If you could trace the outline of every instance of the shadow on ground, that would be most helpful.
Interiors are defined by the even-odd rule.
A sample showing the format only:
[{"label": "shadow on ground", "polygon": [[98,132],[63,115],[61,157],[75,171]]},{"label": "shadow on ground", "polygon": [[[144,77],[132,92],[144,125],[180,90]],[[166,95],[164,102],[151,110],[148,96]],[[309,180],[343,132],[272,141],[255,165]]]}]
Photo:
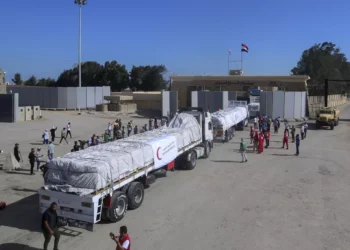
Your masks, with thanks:
[{"label": "shadow on ground", "polygon": [[[0,212],[0,219],[1,225],[9,227],[16,228],[24,230],[28,230],[32,232],[41,232],[41,215],[39,211],[39,203],[37,193],[29,196],[11,204],[8,204],[6,208]],[[22,249],[20,248],[12,248],[15,249]]]},{"label": "shadow on ground", "polygon": [[350,122],[350,119],[343,119],[339,118],[339,121]]},{"label": "shadow on ground", "polygon": [[290,153],[292,154],[271,154],[269,155],[278,156],[294,156],[294,154]]},{"label": "shadow on ground", "polygon": [[41,250],[41,249],[33,247],[31,247],[27,245],[20,244],[14,243],[4,243],[6,244],[1,244],[0,246],[0,250]]},{"label": "shadow on ground", "polygon": [[241,163],[241,161],[235,161],[231,160],[233,161],[229,160],[211,160],[212,162],[221,163]]}]

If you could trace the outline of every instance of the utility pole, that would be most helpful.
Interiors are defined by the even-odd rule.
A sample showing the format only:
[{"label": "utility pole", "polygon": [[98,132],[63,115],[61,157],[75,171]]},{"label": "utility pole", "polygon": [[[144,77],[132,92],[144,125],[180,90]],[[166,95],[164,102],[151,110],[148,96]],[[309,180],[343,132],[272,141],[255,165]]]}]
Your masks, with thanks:
[{"label": "utility pole", "polygon": [[[87,0],[74,0],[74,3],[78,5],[79,7],[79,23],[78,40],[78,58],[79,76],[79,91],[81,88],[81,35],[82,17],[82,6],[87,4]],[[80,106],[77,99],[77,101],[79,113],[80,115]],[[78,94],[77,97],[78,99]]]}]

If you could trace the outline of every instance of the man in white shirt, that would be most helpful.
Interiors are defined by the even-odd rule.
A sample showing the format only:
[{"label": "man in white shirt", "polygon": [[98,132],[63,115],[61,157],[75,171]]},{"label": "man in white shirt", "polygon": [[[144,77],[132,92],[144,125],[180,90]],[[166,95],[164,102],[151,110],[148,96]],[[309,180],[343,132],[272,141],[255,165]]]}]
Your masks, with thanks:
[{"label": "man in white shirt", "polygon": [[67,127],[67,133],[66,138],[67,136],[67,139],[69,134],[71,139],[72,138],[71,131],[71,124],[72,123],[68,122]]}]

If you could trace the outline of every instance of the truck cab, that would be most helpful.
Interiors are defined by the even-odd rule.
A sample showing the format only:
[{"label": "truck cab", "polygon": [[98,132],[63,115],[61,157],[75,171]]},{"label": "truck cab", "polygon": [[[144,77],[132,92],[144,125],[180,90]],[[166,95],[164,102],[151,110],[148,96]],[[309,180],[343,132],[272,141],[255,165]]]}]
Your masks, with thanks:
[{"label": "truck cab", "polygon": [[339,123],[339,116],[340,112],[338,109],[330,107],[324,107],[319,110],[316,115],[316,128],[319,129],[322,127],[324,127],[328,126],[332,130],[333,130],[335,125],[336,127]]},{"label": "truck cab", "polygon": [[205,158],[209,157],[210,152],[213,147],[213,129],[212,116],[210,112],[209,111],[205,111],[201,108],[193,107],[189,107],[191,108],[183,108],[179,109],[178,113],[184,113],[189,114],[195,117],[197,120],[201,128],[202,140],[201,146],[203,147],[204,151],[203,157]]}]

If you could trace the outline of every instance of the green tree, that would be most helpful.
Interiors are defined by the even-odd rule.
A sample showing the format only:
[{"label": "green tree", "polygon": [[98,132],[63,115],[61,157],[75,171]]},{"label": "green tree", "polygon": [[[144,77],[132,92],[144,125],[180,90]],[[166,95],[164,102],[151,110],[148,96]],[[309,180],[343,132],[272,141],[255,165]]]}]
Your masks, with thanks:
[{"label": "green tree", "polygon": [[104,70],[103,77],[103,85],[106,85],[111,87],[111,91],[120,91],[129,87],[129,74],[127,70],[126,71],[126,66],[120,64],[116,61],[114,60],[110,62],[108,61],[105,62],[103,72]]},{"label": "green tree", "polygon": [[[94,61],[88,61],[81,64],[81,70],[82,86],[102,86],[103,84],[104,69],[103,66],[98,63]],[[79,72],[78,65],[76,65],[71,69],[65,70],[61,73],[56,82],[56,86],[65,87],[75,87],[79,86]]]},{"label": "green tree", "polygon": [[27,80],[24,82],[24,85],[31,86],[35,86],[37,83],[37,79],[34,75],[32,76]]},{"label": "green tree", "polygon": [[13,77],[12,82],[16,84],[17,85],[23,85],[23,81],[20,73],[15,73],[14,78]]},{"label": "green tree", "polygon": [[151,66],[150,65],[146,66],[137,66],[139,67],[133,66],[133,67],[130,72],[130,88],[134,90],[150,91],[154,91],[164,89],[166,88],[166,82],[163,77],[163,74],[166,73],[166,67],[163,65],[155,65]]},{"label": "green tree", "polygon": [[45,86],[52,87],[56,85],[56,81],[54,79],[50,78],[43,78],[39,79],[36,85],[39,86]]},{"label": "green tree", "polygon": [[323,84],[326,78],[331,79],[337,79],[342,80],[350,77],[350,69],[349,64],[346,57],[335,44],[329,42],[325,42],[314,45],[308,49],[304,50],[299,61],[298,62],[296,67],[291,70],[292,75],[306,75],[310,76],[312,84]]}]

